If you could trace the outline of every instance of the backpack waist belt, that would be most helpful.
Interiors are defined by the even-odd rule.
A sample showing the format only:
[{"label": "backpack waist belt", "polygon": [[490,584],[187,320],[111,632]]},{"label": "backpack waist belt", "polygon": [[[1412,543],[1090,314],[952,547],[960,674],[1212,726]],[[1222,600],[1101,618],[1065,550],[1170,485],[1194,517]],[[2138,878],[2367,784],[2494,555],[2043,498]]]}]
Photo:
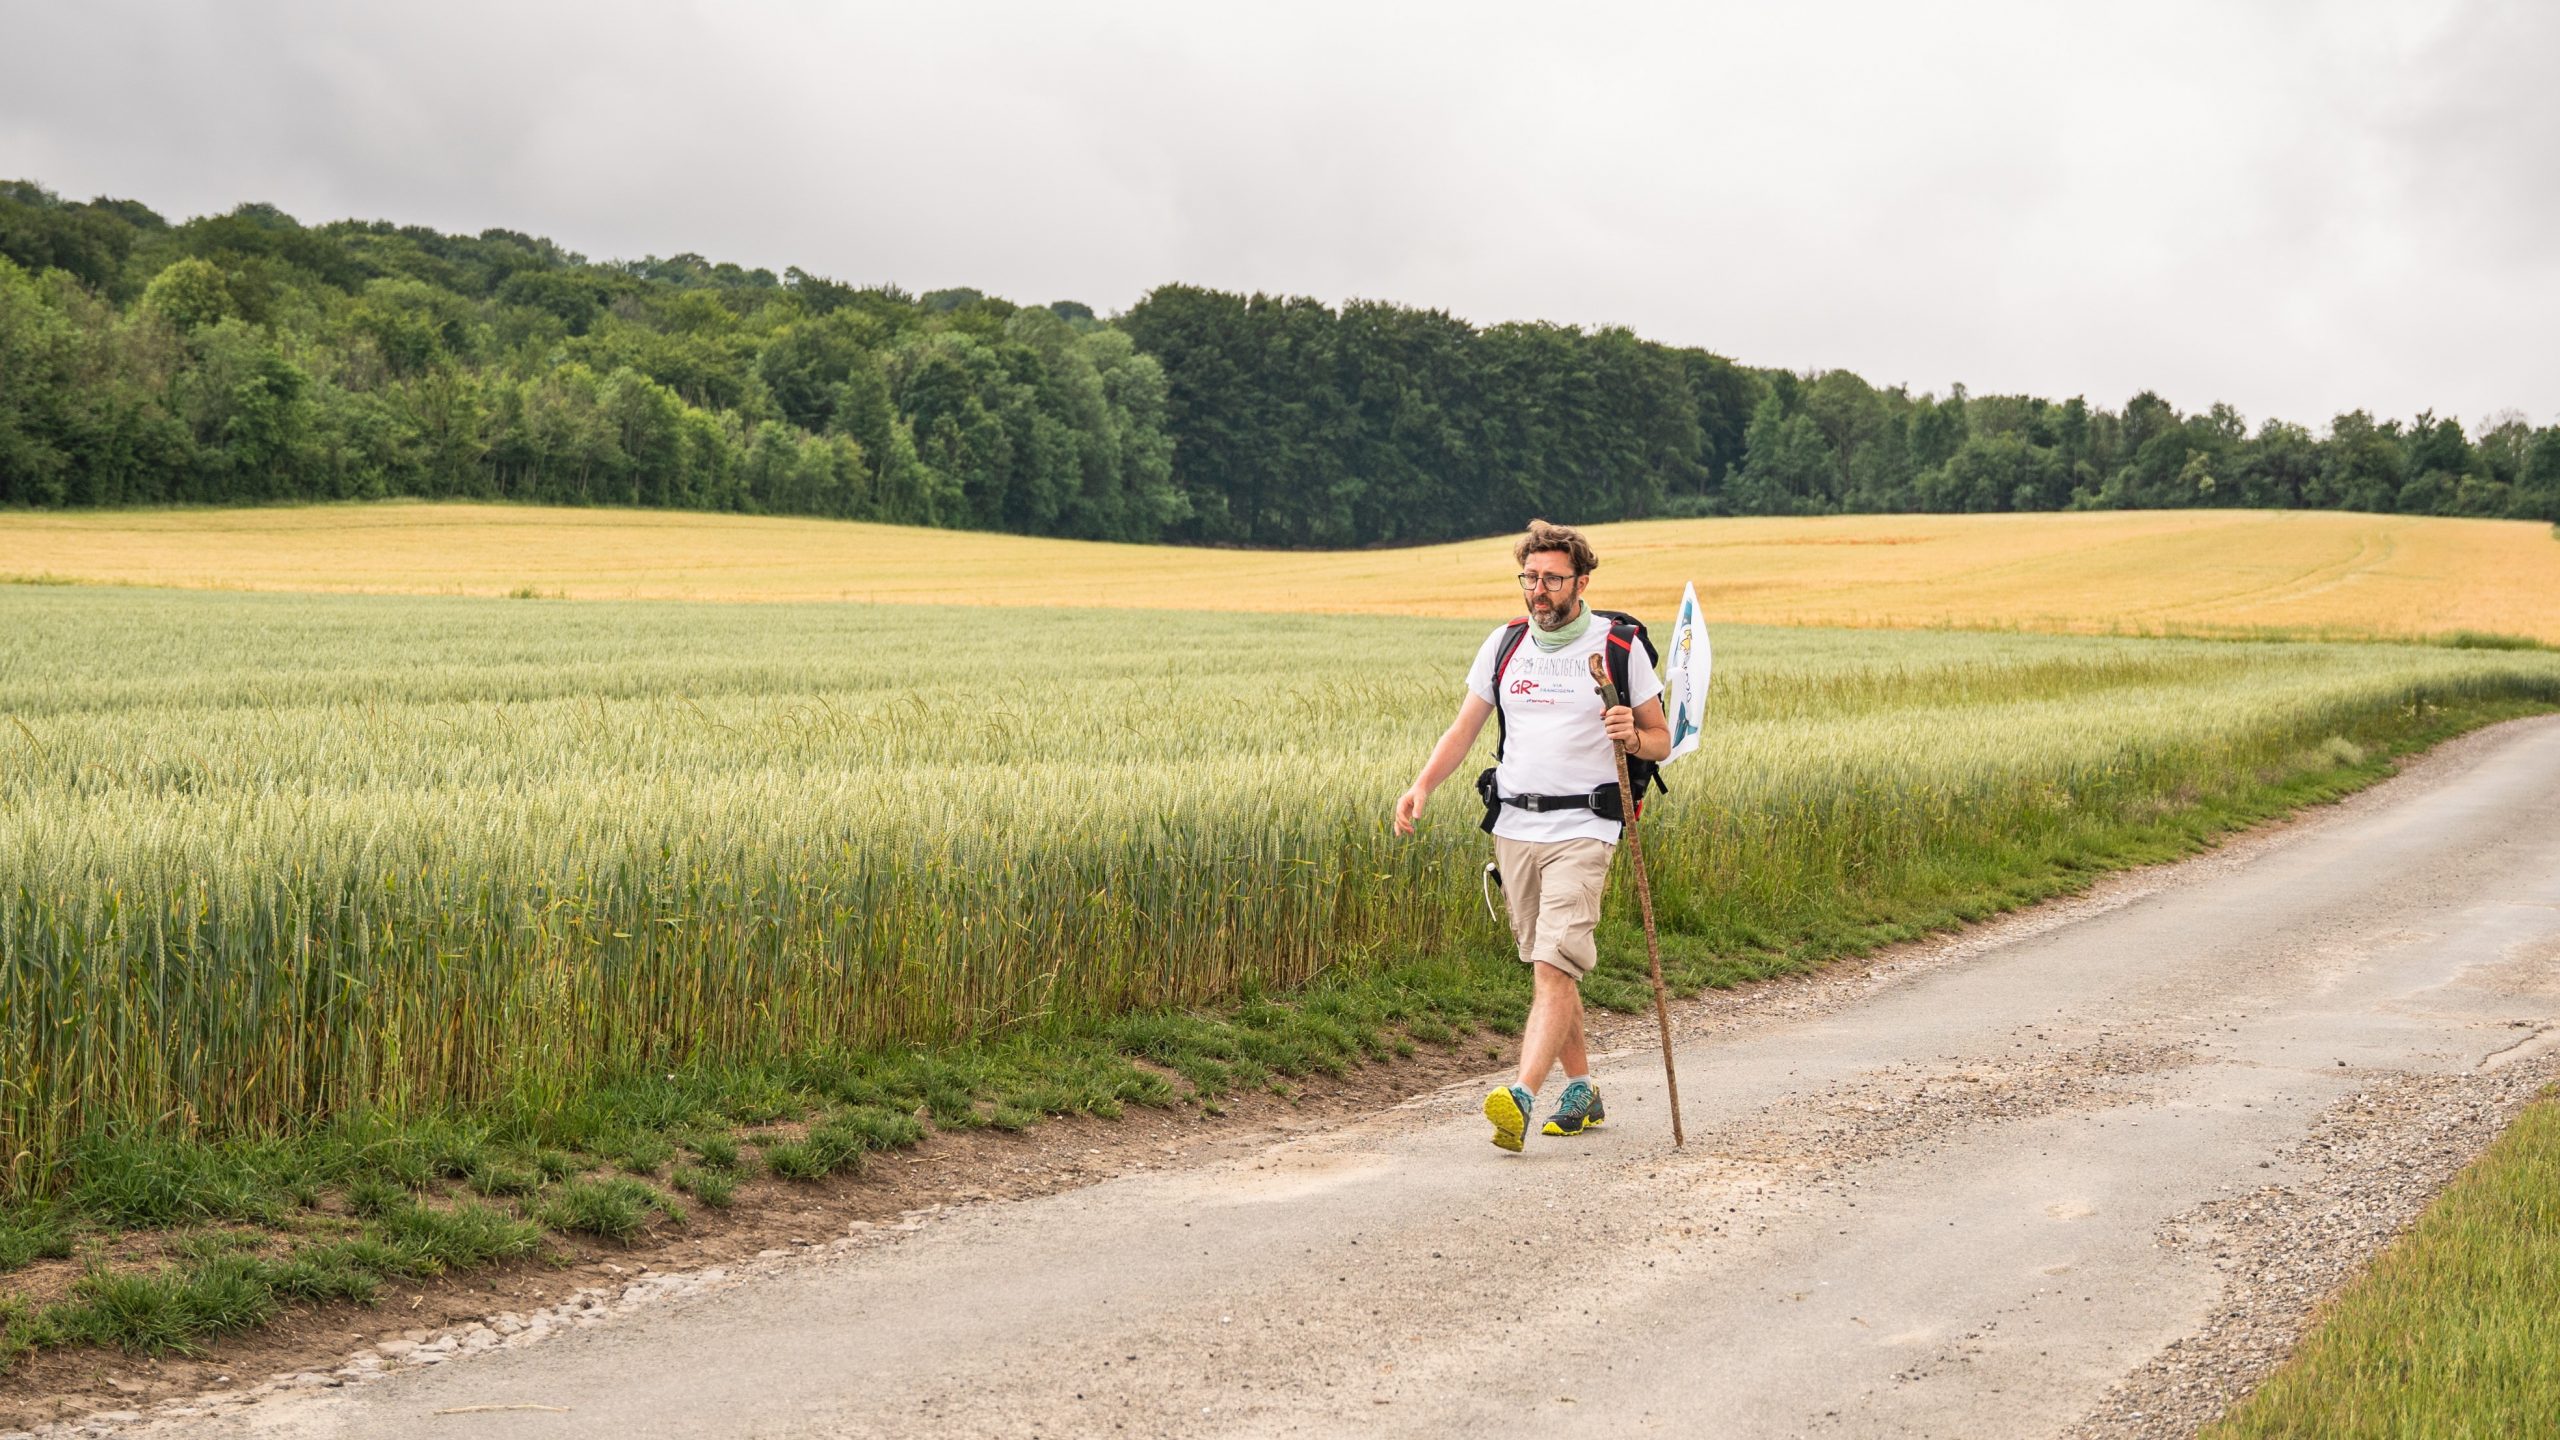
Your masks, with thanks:
[{"label": "backpack waist belt", "polygon": [[1492,833],[1503,806],[1510,806],[1534,812],[1587,810],[1604,819],[1624,821],[1626,815],[1619,785],[1613,780],[1588,792],[1574,795],[1511,795],[1501,794],[1495,782],[1496,768],[1488,767],[1479,773],[1475,784],[1485,809],[1479,828]]},{"label": "backpack waist belt", "polygon": [[1603,788],[1609,793],[1605,801],[1600,791],[1572,795],[1552,796],[1529,794],[1500,796],[1500,804],[1535,812],[1566,810],[1600,810],[1605,806],[1615,809],[1617,786],[1612,782]]}]

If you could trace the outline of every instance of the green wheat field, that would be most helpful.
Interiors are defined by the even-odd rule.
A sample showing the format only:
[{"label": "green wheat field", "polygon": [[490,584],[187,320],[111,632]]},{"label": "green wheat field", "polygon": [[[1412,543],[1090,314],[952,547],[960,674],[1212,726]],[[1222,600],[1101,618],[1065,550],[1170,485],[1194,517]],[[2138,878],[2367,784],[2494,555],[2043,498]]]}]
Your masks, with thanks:
[{"label": "green wheat field", "polygon": [[[570,1234],[617,1245],[735,1203],[745,1181],[812,1182],[945,1132],[1220,1098],[1519,1026],[1521,979],[1475,888],[1487,847],[1462,772],[1409,840],[1390,834],[1390,805],[1453,710],[1481,622],[1389,617],[280,594],[0,585],[0,1374],[44,1349],[192,1350],[302,1303],[373,1298],[384,1286],[543,1254]],[[2487,720],[2560,706],[2560,656],[2545,649],[1725,627],[1704,744],[1645,819],[1670,983],[1680,993],[1772,976],[2026,904],[2373,780],[2400,754]],[[1647,1003],[1631,896],[1615,888],[1587,998],[1618,1010]]]},{"label": "green wheat field", "polygon": [[[236,595],[27,587],[0,597],[0,1152],[13,1194],[53,1189],[77,1137],[113,1128],[214,1136],[284,1131],[330,1117],[547,1102],[634,1073],[1022,1033],[1138,1010],[1197,1005],[1436,949],[1485,927],[1474,880],[1484,849],[1463,782],[1444,790],[1418,840],[1389,834],[1388,806],[1452,708],[1478,625],[1391,619]],[[1879,925],[1969,867],[2024,874],[2069,864],[2089,827],[2141,823],[2237,788],[2339,769],[2427,729],[2440,707],[2560,704],[2560,654],[2439,648],[1727,629],[1705,748],[1676,767],[1650,833],[1668,930],[1726,947],[1786,946],[1821,915]]]}]

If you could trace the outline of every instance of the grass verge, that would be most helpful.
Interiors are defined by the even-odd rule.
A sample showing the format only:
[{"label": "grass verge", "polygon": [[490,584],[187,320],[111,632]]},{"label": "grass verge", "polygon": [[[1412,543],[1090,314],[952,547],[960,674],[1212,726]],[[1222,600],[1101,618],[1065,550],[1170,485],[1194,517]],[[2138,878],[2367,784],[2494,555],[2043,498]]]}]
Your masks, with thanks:
[{"label": "grass verge", "polygon": [[2356,1437],[2519,1436],[2548,1433],[2560,1411],[2560,1100],[2547,1091],[2422,1214],[2410,1231],[2344,1290],[2297,1352],[2257,1392],[2204,1433],[2208,1440],[2352,1440]]}]

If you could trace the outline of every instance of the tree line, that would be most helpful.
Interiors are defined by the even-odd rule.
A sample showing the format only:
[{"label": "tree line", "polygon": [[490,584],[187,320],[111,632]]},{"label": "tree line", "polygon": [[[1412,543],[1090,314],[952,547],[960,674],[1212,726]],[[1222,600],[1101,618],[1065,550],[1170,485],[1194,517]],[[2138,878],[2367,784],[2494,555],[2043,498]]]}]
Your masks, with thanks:
[{"label": "tree line", "polygon": [[1076,301],[1025,307],[969,289],[912,293],[680,256],[594,263],[547,240],[497,228],[470,237],[374,221],[306,226],[265,204],[174,224],[133,200],[68,201],[24,181],[0,183],[0,506],[72,507],[420,496],[792,513],[1111,540],[1306,546],[1418,542],[1510,530],[1537,513],[1593,521],[1650,516],[2242,506],[2560,519],[2560,428],[2499,416],[2472,434],[2453,418],[2337,415],[2321,433],[2278,419],[2251,428],[2225,404],[2186,415],[2147,391],[2115,411],[2070,400],[1875,387],[1846,369],[1801,376],[1607,329],[1536,323],[1477,327],[1440,311],[1164,286],[1109,320]]}]

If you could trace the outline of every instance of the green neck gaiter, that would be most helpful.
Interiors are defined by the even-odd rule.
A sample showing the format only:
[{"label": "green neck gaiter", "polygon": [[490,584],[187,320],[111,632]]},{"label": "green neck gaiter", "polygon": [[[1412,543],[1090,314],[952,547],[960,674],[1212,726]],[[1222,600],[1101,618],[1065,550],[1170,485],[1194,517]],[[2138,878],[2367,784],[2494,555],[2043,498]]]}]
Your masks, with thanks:
[{"label": "green neck gaiter", "polygon": [[1578,603],[1577,613],[1573,619],[1552,630],[1541,629],[1533,620],[1528,633],[1542,652],[1558,651],[1583,637],[1589,627],[1592,613],[1588,605]]}]

